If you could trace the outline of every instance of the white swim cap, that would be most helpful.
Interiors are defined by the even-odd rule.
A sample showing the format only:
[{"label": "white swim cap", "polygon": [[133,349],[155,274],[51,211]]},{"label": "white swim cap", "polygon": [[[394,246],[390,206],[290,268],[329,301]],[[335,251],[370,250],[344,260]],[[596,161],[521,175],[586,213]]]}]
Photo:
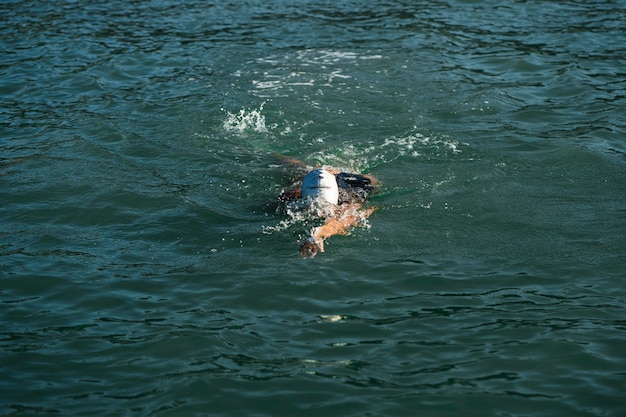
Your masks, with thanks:
[{"label": "white swim cap", "polygon": [[338,204],[339,191],[336,179],[334,175],[325,169],[317,169],[308,173],[303,180],[302,189],[302,197],[318,198],[332,204]]}]

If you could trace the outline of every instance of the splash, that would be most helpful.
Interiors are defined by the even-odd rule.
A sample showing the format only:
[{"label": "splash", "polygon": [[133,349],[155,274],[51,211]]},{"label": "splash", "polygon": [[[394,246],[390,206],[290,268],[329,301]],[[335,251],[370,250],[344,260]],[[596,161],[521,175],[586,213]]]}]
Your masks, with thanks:
[{"label": "splash", "polygon": [[287,217],[276,224],[272,226],[263,226],[263,234],[270,234],[285,231],[293,228],[297,228],[306,235],[310,235],[314,227],[322,225],[327,218],[339,216],[341,218],[352,215],[357,214],[359,219],[355,227],[363,229],[369,229],[370,227],[367,214],[363,211],[356,210],[350,210],[337,214],[337,206],[322,203],[313,199],[301,199],[285,204],[282,210]]},{"label": "splash", "polygon": [[267,133],[268,131],[266,124],[265,116],[262,114],[265,103],[264,103],[257,109],[242,109],[237,113],[233,113],[226,111],[227,115],[226,119],[223,124],[223,128],[229,131],[233,131],[241,133],[251,130],[258,133]]},{"label": "splash", "polygon": [[350,143],[344,144],[339,148],[330,149],[313,153],[308,159],[315,165],[331,166],[349,172],[365,172],[377,166],[389,163],[406,156],[413,158],[440,156],[445,157],[451,154],[460,154],[467,144],[445,138],[436,138],[417,133],[413,133],[406,136],[398,137],[394,136],[386,138],[380,143],[372,143],[366,146],[362,144],[355,145]]},{"label": "splash", "polygon": [[299,199],[297,200],[288,202],[282,207],[277,210],[283,212],[287,217],[274,226],[263,226],[263,232],[266,234],[271,234],[274,232],[278,232],[289,229],[296,225],[300,225],[306,228],[307,227],[320,224],[322,219],[335,215],[335,210],[334,206],[320,202],[314,199]]},{"label": "splash", "polygon": [[434,138],[418,133],[414,133],[405,137],[392,137],[385,139],[384,143],[379,147],[382,149],[390,149],[399,157],[409,155],[416,157],[421,156],[422,153],[431,153],[434,151],[441,151],[455,153],[462,153],[460,148],[461,144],[456,140]]}]

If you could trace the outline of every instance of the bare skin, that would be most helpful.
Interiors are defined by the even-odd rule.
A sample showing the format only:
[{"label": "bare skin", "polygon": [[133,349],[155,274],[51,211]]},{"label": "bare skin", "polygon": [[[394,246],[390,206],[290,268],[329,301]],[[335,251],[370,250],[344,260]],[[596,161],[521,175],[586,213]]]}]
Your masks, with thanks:
[{"label": "bare skin", "polygon": [[314,228],[311,233],[300,246],[300,253],[302,257],[308,257],[313,258],[320,252],[324,252],[324,240],[335,235],[348,235],[351,228],[357,226],[359,222],[369,217],[376,209],[376,207],[371,207],[366,209],[362,209],[363,204],[345,204],[339,207],[339,214],[326,220],[325,224]]},{"label": "bare skin", "polygon": [[[332,216],[327,218],[323,225],[313,228],[310,235],[300,244],[299,251],[302,257],[314,258],[319,253],[324,251],[324,241],[329,238],[336,235],[348,235],[351,229],[369,217],[377,208],[375,207],[363,208],[365,202],[346,202],[337,206]],[[301,198],[301,189],[286,190],[278,197],[282,201],[291,201]],[[275,155],[285,164],[295,166],[304,169],[310,168],[300,161],[280,155]],[[335,175],[340,174],[340,170],[326,167],[325,169]],[[370,176],[365,175],[375,187],[377,180]]]}]

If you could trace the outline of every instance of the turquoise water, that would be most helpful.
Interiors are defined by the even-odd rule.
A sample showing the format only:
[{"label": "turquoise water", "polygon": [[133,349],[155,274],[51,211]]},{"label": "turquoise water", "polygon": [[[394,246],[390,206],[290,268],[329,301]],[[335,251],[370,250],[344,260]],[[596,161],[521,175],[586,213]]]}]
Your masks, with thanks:
[{"label": "turquoise water", "polygon": [[[624,1],[295,1],[155,1],[5,1],[0,4],[0,98],[0,415],[267,416],[623,416],[626,412],[626,291],[623,284],[626,247],[626,5]],[[329,238],[325,252],[312,260],[299,258],[296,246],[311,222],[282,212],[275,197],[295,181],[278,163],[273,153],[374,175],[383,185],[370,202],[380,209],[350,236]]]}]

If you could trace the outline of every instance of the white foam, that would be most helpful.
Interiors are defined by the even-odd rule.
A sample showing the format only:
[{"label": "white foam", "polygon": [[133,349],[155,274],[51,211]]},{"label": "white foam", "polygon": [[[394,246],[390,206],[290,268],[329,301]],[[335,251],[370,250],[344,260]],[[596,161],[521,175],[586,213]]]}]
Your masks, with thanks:
[{"label": "white foam", "polygon": [[[282,94],[293,91],[293,87],[311,86],[330,87],[336,84],[341,84],[354,77],[345,73],[344,64],[357,65],[359,60],[367,60],[382,59],[383,55],[361,55],[355,52],[347,51],[323,50],[308,49],[310,50],[299,51],[281,56],[275,55],[256,59],[256,63],[267,69],[257,72],[258,79],[251,81],[260,96],[266,96],[270,91],[285,90]],[[294,65],[299,67],[300,71],[293,71]]]},{"label": "white foam", "polygon": [[409,135],[405,137],[395,137],[387,138],[381,147],[386,147],[391,146],[398,149],[402,155],[411,154],[416,156],[419,155],[415,149],[416,145],[421,145],[425,147],[442,147],[451,149],[455,153],[460,153],[459,142],[454,140],[449,140],[429,137],[416,132],[415,134]]},{"label": "white foam", "polygon": [[[268,226],[262,226],[263,233],[268,235],[290,229],[294,227],[298,227],[310,234],[309,230],[324,223],[325,219],[337,216],[337,206],[321,202],[317,199],[299,199],[285,204],[282,210],[288,217],[280,221],[276,225]],[[365,212],[357,211],[358,217],[358,223],[355,227],[367,229],[371,226]],[[341,216],[355,215],[355,211],[348,211],[341,214]]]},{"label": "white foam", "polygon": [[265,117],[262,113],[265,102],[257,109],[242,109],[237,113],[233,113],[226,111],[227,116],[223,124],[223,128],[229,131],[234,131],[242,133],[248,130],[252,130],[259,133],[267,133],[268,129],[266,123]]}]

